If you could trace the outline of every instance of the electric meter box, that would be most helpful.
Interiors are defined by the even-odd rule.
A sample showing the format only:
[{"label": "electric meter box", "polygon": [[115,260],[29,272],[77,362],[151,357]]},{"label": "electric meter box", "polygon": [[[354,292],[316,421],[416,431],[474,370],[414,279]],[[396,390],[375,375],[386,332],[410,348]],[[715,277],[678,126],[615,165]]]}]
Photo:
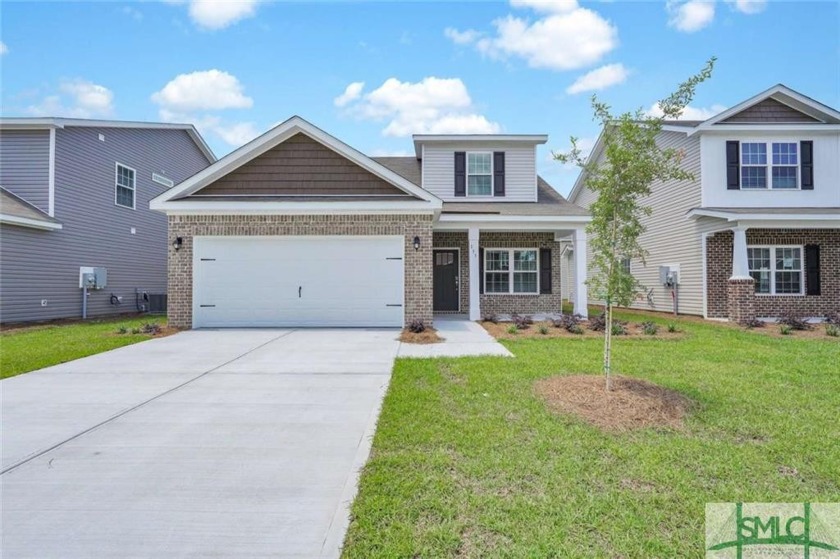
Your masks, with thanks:
[{"label": "electric meter box", "polygon": [[89,289],[104,289],[107,285],[107,269],[103,267],[80,267],[80,280],[79,287],[82,288],[86,287]]}]

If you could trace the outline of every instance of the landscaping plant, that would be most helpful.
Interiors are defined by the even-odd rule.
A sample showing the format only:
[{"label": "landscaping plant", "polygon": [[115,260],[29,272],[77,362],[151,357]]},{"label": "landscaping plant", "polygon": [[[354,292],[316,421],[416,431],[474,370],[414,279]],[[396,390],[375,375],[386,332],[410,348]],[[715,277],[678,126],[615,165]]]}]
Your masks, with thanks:
[{"label": "landscaping plant", "polygon": [[546,325],[542,324],[543,325],[540,325],[538,329],[539,333],[543,335],[547,335],[549,333],[549,329]]},{"label": "landscaping plant", "polygon": [[782,323],[781,325],[780,323],[780,333],[783,335],[791,335],[794,329],[793,327],[787,324]]},{"label": "landscaping plant", "polygon": [[644,334],[649,335],[656,335],[658,332],[659,326],[655,323],[651,321],[647,321],[640,324],[640,326]]},{"label": "landscaping plant", "polygon": [[812,329],[812,325],[802,316],[792,311],[788,311],[783,314],[779,320],[779,323],[788,326],[793,330],[798,330],[803,331]]},{"label": "landscaping plant", "polygon": [[417,334],[424,332],[427,329],[423,321],[418,319],[414,319],[408,323],[407,329],[411,332]]},{"label": "landscaping plant", "polygon": [[667,327],[667,331],[670,333],[674,333],[678,332],[678,327],[676,323],[670,322],[672,323],[668,323]]},{"label": "landscaping plant", "polygon": [[533,324],[533,320],[531,316],[527,315],[522,315],[514,314],[510,317],[513,323],[519,330],[527,329]]},{"label": "landscaping plant", "polygon": [[491,323],[496,324],[499,322],[499,318],[497,314],[493,313],[487,313],[482,319],[482,321]]},{"label": "landscaping plant", "polygon": [[552,320],[552,325],[557,328],[565,329],[567,331],[572,332],[572,329],[577,327],[579,330],[583,317],[579,314],[567,314],[563,313],[559,318]]},{"label": "landscaping plant", "polygon": [[837,324],[831,323],[825,323],[825,332],[827,336],[834,337],[840,337],[840,328]]},{"label": "landscaping plant", "polygon": [[517,334],[519,330],[519,329],[514,323],[507,328],[507,333],[510,334]]},{"label": "landscaping plant", "polygon": [[646,252],[639,242],[645,230],[641,220],[652,212],[639,201],[650,194],[650,185],[656,181],[694,181],[693,175],[682,167],[683,152],[679,149],[659,146],[656,140],[666,120],[678,119],[694,97],[696,87],[711,76],[716,58],[711,58],[700,72],[680,85],[677,90],[658,103],[661,116],[653,116],[643,108],[614,116],[611,107],[593,95],[592,104],[595,118],[602,126],[603,157],[599,160],[588,158],[580,151],[577,138],[571,137],[572,149],[567,153],[554,153],[555,160],[579,165],[585,174],[584,185],[598,197],[589,208],[592,219],[587,229],[592,255],[590,266],[593,272],[587,282],[598,298],[605,301],[606,317],[603,357],[603,368],[607,390],[611,390],[613,306],[629,306],[641,288],[636,279],[620,264],[623,258],[639,259],[644,263]]}]

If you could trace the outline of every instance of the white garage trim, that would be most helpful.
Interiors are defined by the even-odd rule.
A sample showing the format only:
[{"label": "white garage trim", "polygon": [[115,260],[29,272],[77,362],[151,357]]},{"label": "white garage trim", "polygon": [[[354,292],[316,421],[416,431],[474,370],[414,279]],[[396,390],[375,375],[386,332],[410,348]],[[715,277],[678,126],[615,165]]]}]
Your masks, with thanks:
[{"label": "white garage trim", "polygon": [[405,302],[405,238],[400,235],[385,236],[196,236],[193,240],[193,327],[400,327],[404,324]]}]

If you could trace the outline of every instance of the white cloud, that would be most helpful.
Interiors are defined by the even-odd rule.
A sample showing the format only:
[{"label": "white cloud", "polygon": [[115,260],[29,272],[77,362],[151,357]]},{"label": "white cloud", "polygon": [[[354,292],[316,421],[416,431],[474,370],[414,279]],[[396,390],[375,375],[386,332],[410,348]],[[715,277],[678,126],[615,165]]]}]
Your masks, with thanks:
[{"label": "white cloud", "polygon": [[378,88],[360,97],[347,105],[347,113],[359,118],[387,123],[382,133],[387,136],[406,136],[417,133],[497,133],[501,128],[498,124],[477,113],[464,83],[459,78],[448,78],[426,77],[418,83],[402,82],[395,78],[389,78]]},{"label": "white cloud", "polygon": [[0,56],[7,54],[9,50],[7,46],[4,42],[0,41]]},{"label": "white cloud", "polygon": [[187,74],[180,74],[151,96],[151,100],[165,109],[184,112],[196,110],[216,110],[234,108],[250,108],[253,104],[253,99],[244,95],[242,86],[236,77],[224,71],[214,69],[207,71],[198,71]]},{"label": "white cloud", "polygon": [[[591,152],[597,142],[597,138],[593,137],[583,137],[577,139],[577,146],[582,156],[586,159],[591,155]],[[568,153],[572,147],[570,142],[561,149],[551,150],[547,155],[546,160],[552,162],[557,163],[557,161],[554,157],[553,153]],[[573,163],[569,162],[561,164],[561,166],[564,171],[573,170],[579,170],[579,167]]]},{"label": "white cloud", "polygon": [[511,6],[515,8],[530,8],[540,12],[555,13],[567,13],[573,11],[579,7],[576,0],[510,0]]},{"label": "white cloud", "polygon": [[736,10],[742,13],[749,15],[757,14],[761,12],[766,8],[767,2],[766,0],[726,0]]},{"label": "white cloud", "polygon": [[444,35],[454,43],[460,45],[471,44],[480,38],[482,34],[475,30],[470,29],[461,31],[451,27],[447,27],[444,31]]},{"label": "white cloud", "polygon": [[189,17],[198,26],[207,30],[217,30],[225,28],[244,19],[255,16],[258,4],[263,0],[162,0],[166,3],[176,5],[187,4]]},{"label": "white cloud", "polygon": [[684,2],[673,0],[669,0],[666,5],[666,9],[669,14],[669,25],[679,31],[687,33],[692,33],[700,30],[712,23],[715,13],[715,5],[713,1],[705,0],[691,0]]},{"label": "white cloud", "polygon": [[250,141],[260,134],[252,122],[241,122],[225,125],[217,124],[212,130],[223,139],[227,143],[233,146],[240,146]]},{"label": "white cloud", "polygon": [[[724,111],[728,107],[718,104],[713,104],[712,106],[705,108],[687,106],[683,111],[678,120],[695,120],[704,121]],[[657,102],[648,109],[648,114],[654,116],[662,116],[662,110]]]},{"label": "white cloud", "polygon": [[629,72],[621,63],[602,66],[581,76],[570,86],[565,90],[569,94],[577,94],[589,91],[598,91],[622,83],[627,79]]},{"label": "white cloud", "polygon": [[364,82],[353,82],[347,86],[344,92],[334,99],[334,105],[338,107],[344,107],[349,103],[359,98],[364,87]]},{"label": "white cloud", "polygon": [[618,45],[618,29],[594,11],[584,8],[576,7],[568,11],[553,13],[533,22],[511,15],[492,22],[496,29],[496,36],[479,39],[474,43],[479,52],[494,58],[520,57],[526,61],[530,67],[558,70],[576,69],[594,64]]},{"label": "white cloud", "polygon": [[59,116],[77,118],[93,118],[110,116],[113,112],[113,105],[114,95],[112,91],[105,87],[83,79],[73,79],[60,82],[58,93],[45,97],[40,104],[29,106],[26,112],[38,116]]}]

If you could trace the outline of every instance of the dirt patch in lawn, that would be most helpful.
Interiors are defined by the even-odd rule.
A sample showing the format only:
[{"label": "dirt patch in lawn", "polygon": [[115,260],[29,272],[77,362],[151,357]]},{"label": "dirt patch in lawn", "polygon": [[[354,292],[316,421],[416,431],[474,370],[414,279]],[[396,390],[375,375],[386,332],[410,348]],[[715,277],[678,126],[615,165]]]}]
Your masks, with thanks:
[{"label": "dirt patch in lawn", "polygon": [[593,425],[608,431],[624,431],[646,428],[659,428],[682,429],[684,419],[691,407],[691,401],[680,393],[640,379],[618,376],[613,376],[612,391],[605,391],[605,378],[600,375],[574,375],[552,377],[538,381],[535,385],[536,393],[543,398],[552,411],[574,415]]},{"label": "dirt patch in lawn", "polygon": [[445,340],[440,337],[435,329],[431,328],[426,328],[423,332],[417,333],[412,332],[407,329],[403,329],[398,339],[402,342],[416,344],[431,344],[443,342]]},{"label": "dirt patch in lawn", "polygon": [[[487,321],[479,322],[495,339],[508,340],[526,338],[596,338],[603,337],[603,331],[595,331],[588,328],[588,321],[583,320],[580,325],[580,333],[574,333],[562,328],[555,327],[550,321],[536,322],[527,328],[512,330],[513,322],[501,322],[495,323]],[[680,329],[675,332],[669,332],[666,325],[657,325],[659,330],[654,334],[647,334],[639,323],[624,323],[626,333],[614,336],[614,339],[629,338],[662,339],[680,339],[686,334]]]}]

